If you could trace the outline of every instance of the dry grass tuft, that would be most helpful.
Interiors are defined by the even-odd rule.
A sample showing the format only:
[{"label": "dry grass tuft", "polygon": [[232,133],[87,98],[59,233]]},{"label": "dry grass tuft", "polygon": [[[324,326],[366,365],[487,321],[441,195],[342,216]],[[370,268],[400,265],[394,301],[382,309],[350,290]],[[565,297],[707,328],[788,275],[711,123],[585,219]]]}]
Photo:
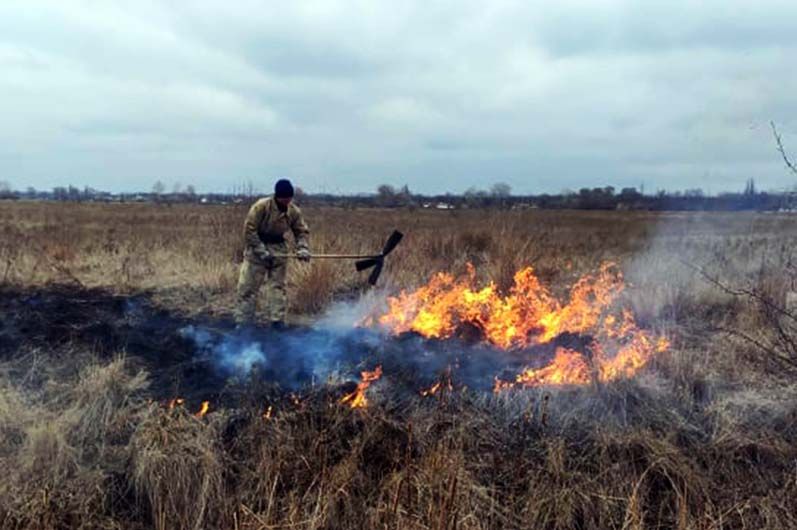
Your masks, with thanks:
[{"label": "dry grass tuft", "polygon": [[132,473],[131,480],[141,507],[149,514],[152,524],[159,529],[197,529],[216,526],[226,511],[223,479],[224,467],[219,450],[218,433],[214,424],[209,424],[189,414],[181,407],[170,410],[152,404],[145,412],[130,441]]},{"label": "dry grass tuft", "polygon": [[[124,436],[125,426],[135,419],[137,394],[144,386],[145,378],[142,374],[130,375],[123,370],[124,361],[120,359],[104,366],[89,366],[77,379],[50,381],[51,387],[42,392],[27,392],[9,385],[0,388],[0,415],[6,436],[0,445],[0,471],[4,478],[0,486],[0,528],[116,528],[119,523],[109,510],[108,503],[113,491],[112,474],[124,466],[128,439]],[[53,392],[52,386],[73,388],[75,392]]]}]

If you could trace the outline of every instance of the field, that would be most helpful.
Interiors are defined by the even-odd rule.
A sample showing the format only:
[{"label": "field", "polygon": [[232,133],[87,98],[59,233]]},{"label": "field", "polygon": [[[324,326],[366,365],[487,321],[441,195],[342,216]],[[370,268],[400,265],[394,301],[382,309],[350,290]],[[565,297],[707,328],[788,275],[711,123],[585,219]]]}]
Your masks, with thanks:
[{"label": "field", "polygon": [[[240,232],[246,209],[238,206],[0,202],[0,474],[0,528],[71,528],[412,529],[797,528],[797,329],[790,296],[796,278],[797,216],[783,214],[461,210],[455,211],[305,208],[314,252],[373,252],[395,227],[406,235],[390,258],[376,290],[346,261],[322,261],[289,265],[290,329],[280,334],[267,329],[234,331],[231,319],[242,246]],[[551,360],[559,349],[583,349],[588,362],[600,361],[593,327],[570,325],[549,342],[498,347],[487,343],[488,329],[466,322],[444,336],[395,326],[394,333],[372,334],[366,317],[384,309],[387,297],[424,286],[439,271],[466,278],[479,289],[493,281],[495,301],[510,301],[516,273],[528,265],[551,297],[565,302],[584,284],[594,299],[604,263],[613,263],[607,307],[623,307],[633,316],[634,330],[610,342],[619,348],[630,338],[661,341],[639,365],[614,377],[592,368],[559,385],[535,373],[526,385],[514,376],[531,361]],[[239,359],[255,347],[269,362],[237,372],[218,370],[217,362]],[[358,392],[358,382],[368,405],[353,409],[344,396]],[[383,375],[365,390],[367,377],[378,365]],[[496,376],[512,387],[493,391]],[[225,357],[208,357],[205,343]],[[446,292],[432,290],[441,304]]]}]

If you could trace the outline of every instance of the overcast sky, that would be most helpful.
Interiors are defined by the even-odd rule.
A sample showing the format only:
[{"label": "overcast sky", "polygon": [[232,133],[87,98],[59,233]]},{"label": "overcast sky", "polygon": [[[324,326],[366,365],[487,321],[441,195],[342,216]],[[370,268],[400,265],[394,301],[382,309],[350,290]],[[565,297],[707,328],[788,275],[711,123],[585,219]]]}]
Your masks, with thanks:
[{"label": "overcast sky", "polygon": [[155,182],[193,184],[199,190],[227,191],[245,180],[266,191],[276,177],[286,176],[310,192],[365,192],[385,182],[424,193],[456,192],[506,181],[516,193],[557,192],[566,188],[645,185],[645,191],[700,187],[709,192],[740,190],[751,176],[762,189],[786,189],[795,184],[776,153],[768,123],[773,119],[797,159],[797,3],[793,0],[615,1],[501,2],[364,1],[360,2],[147,1],[0,0],[0,178],[16,188],[85,185],[112,191],[150,190]]}]

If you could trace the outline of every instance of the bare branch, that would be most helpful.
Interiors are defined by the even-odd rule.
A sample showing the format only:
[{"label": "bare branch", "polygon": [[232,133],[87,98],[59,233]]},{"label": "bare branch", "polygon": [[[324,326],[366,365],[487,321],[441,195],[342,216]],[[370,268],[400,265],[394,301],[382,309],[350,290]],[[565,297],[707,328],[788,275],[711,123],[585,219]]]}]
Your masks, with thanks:
[{"label": "bare branch", "polygon": [[779,351],[774,347],[763,342],[737,329],[733,329],[724,327],[717,327],[716,330],[740,338],[757,348],[771,359],[778,363],[785,368],[797,369],[797,361],[786,354]]},{"label": "bare branch", "polygon": [[696,272],[705,280],[726,293],[736,297],[745,297],[757,301],[763,306],[771,310],[775,313],[797,323],[797,315],[795,315],[776,304],[771,299],[752,289],[742,288],[733,288],[721,282],[718,278],[711,275],[702,268],[680,259],[682,264]]},{"label": "bare branch", "polygon": [[797,339],[794,335],[794,326],[797,322],[797,315],[783,308],[767,295],[752,288],[738,288],[729,286],[707,272],[703,268],[681,260],[681,263],[697,273],[706,281],[728,294],[758,303],[763,311],[771,328],[775,334],[775,341],[755,338],[738,329],[719,327],[713,328],[740,338],[754,346],[783,367],[793,370],[797,370]]},{"label": "bare branch", "polygon": [[787,167],[797,176],[797,166],[794,165],[789,158],[782,143],[781,137],[776,128],[774,121],[770,122],[771,127],[776,143],[778,152],[780,153]]}]

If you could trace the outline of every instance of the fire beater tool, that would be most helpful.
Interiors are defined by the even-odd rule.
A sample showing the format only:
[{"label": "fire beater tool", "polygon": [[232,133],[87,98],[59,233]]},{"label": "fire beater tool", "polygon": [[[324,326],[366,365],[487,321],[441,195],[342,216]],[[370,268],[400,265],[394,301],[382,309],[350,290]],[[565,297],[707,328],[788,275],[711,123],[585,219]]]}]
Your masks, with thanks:
[{"label": "fire beater tool", "polygon": [[[356,259],[355,265],[356,271],[361,271],[373,268],[369,277],[368,281],[371,285],[375,285],[383,269],[385,257],[392,252],[402,239],[403,235],[400,231],[394,230],[385,243],[380,254],[311,254],[312,259]],[[295,252],[290,254],[277,254],[273,257],[280,258],[299,258]]]}]

